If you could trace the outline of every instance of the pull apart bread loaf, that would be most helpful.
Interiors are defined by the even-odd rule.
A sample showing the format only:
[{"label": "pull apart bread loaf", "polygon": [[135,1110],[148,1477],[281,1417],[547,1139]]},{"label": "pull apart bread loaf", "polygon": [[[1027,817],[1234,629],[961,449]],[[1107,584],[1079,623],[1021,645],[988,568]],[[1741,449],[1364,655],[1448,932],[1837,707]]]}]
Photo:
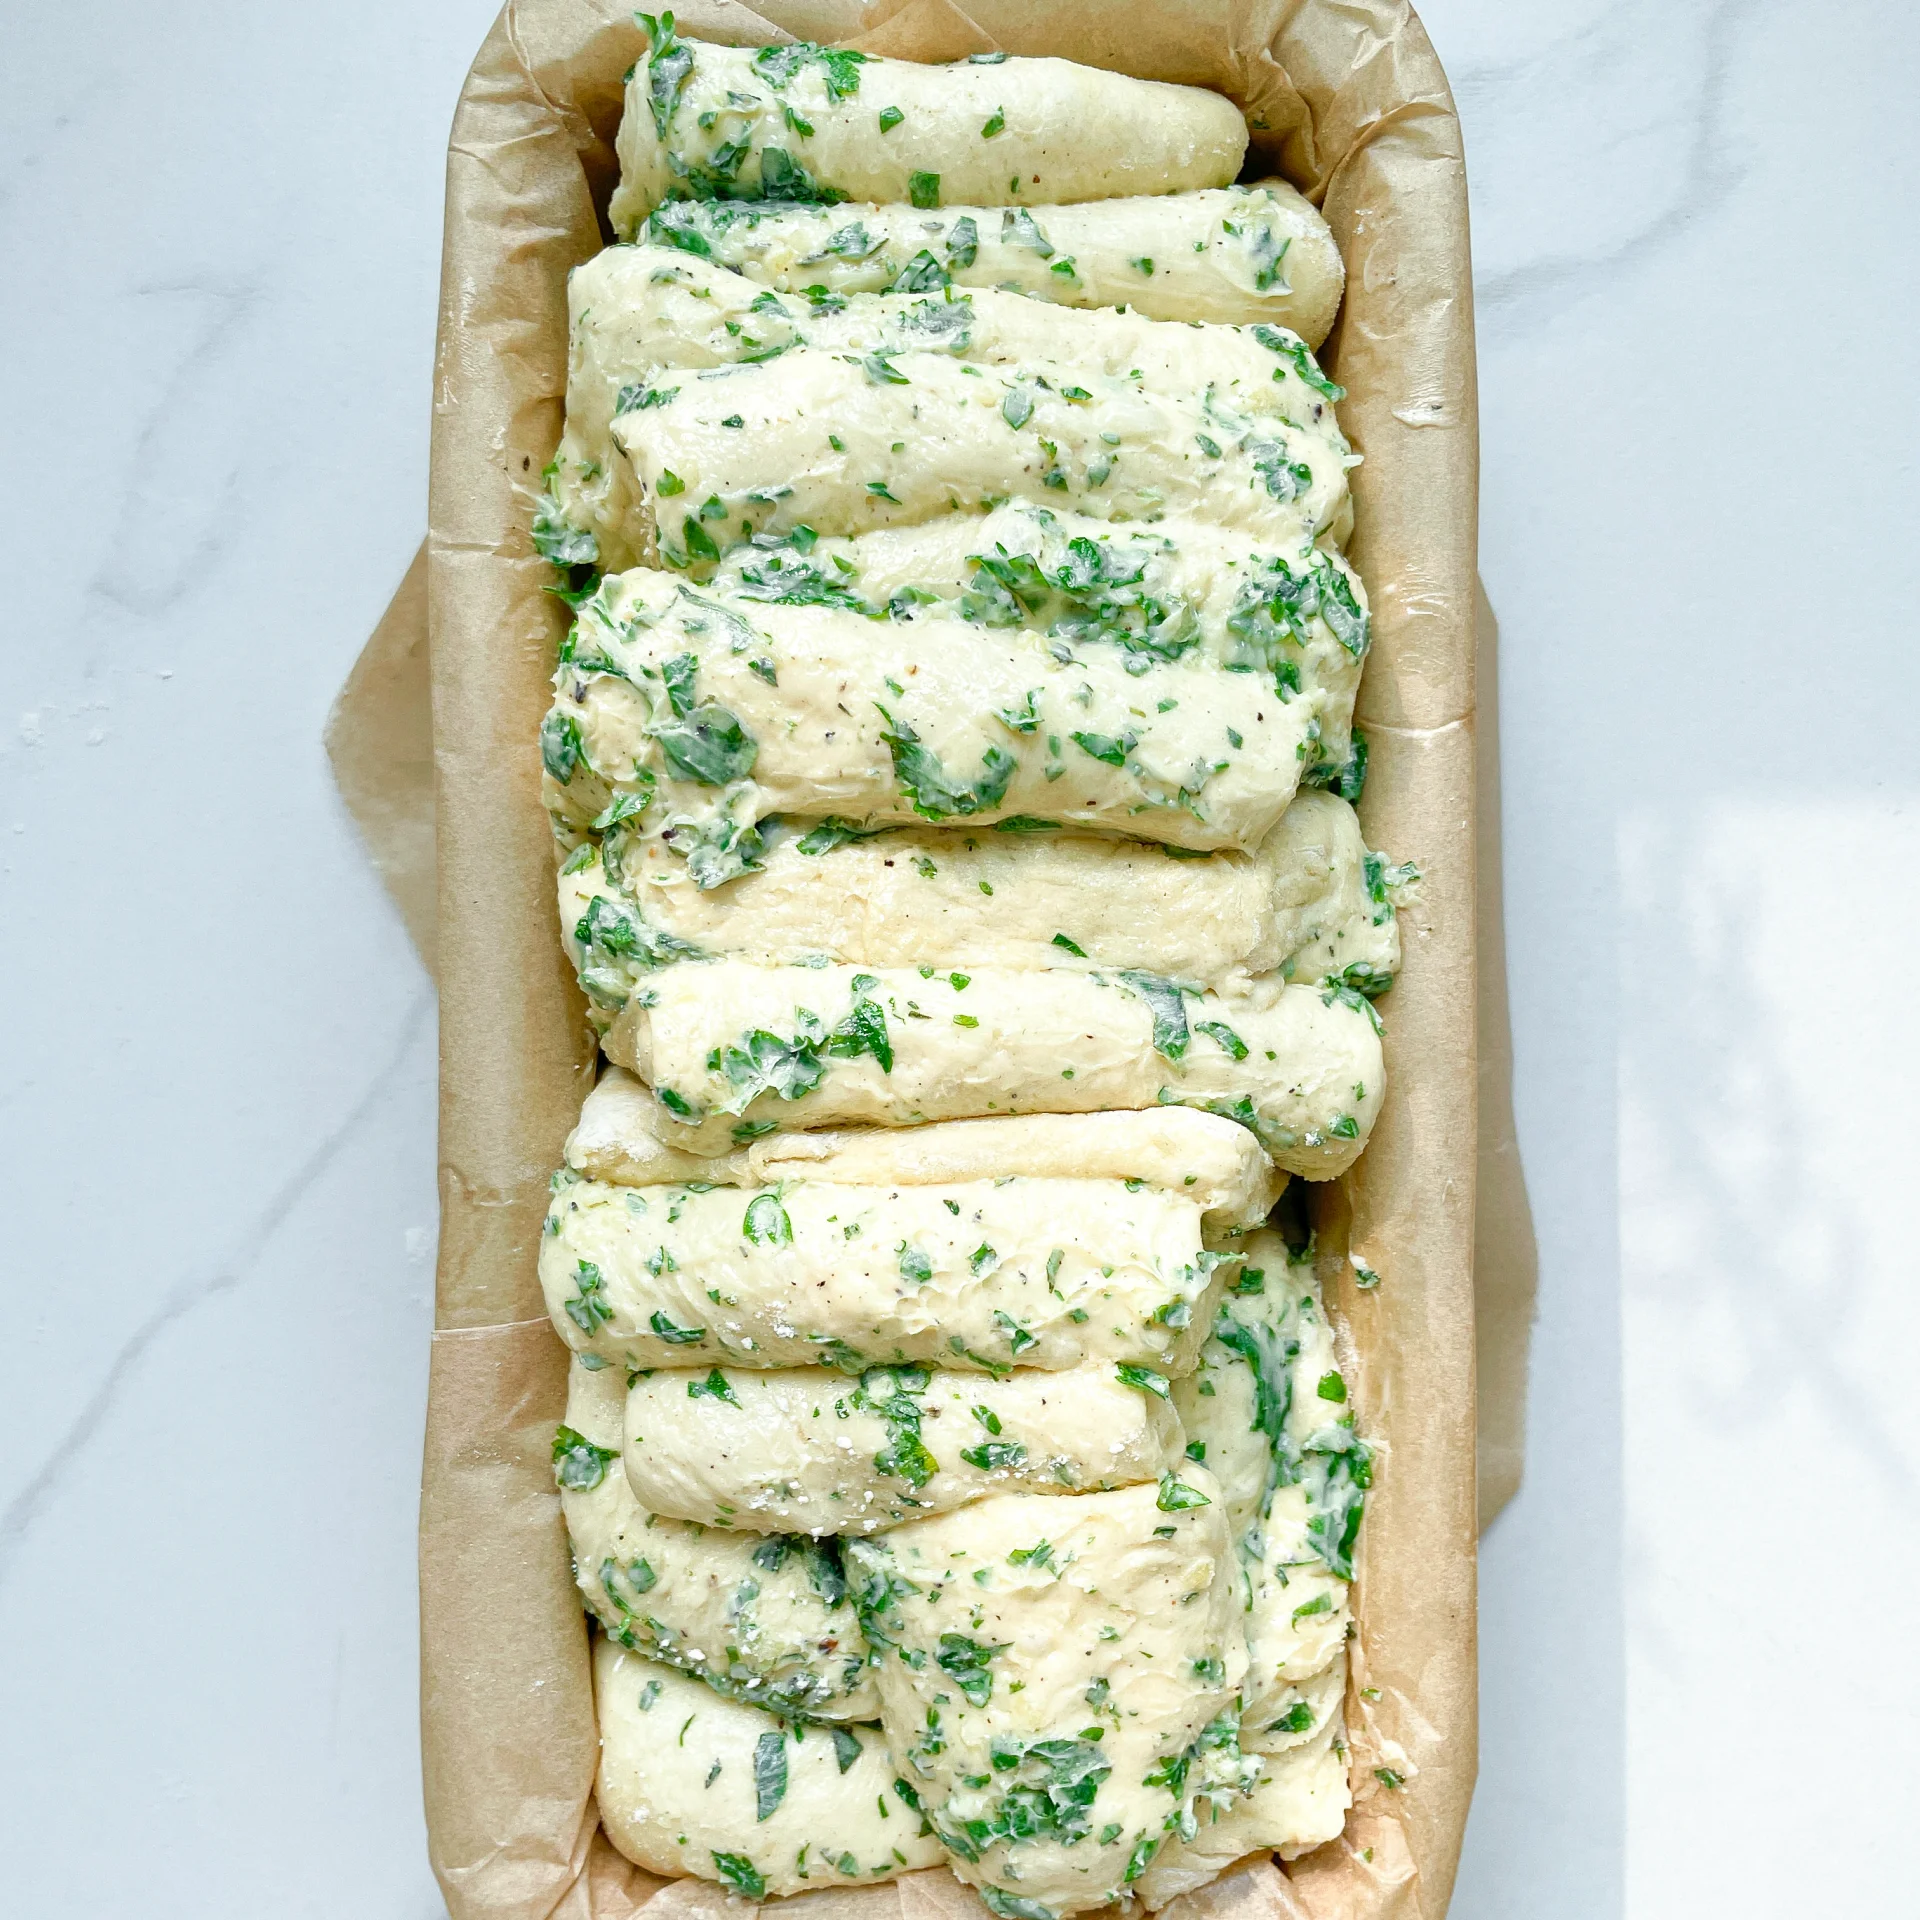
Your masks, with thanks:
[{"label": "pull apart bread loaf", "polygon": [[1038,58],[920,66],[816,47],[729,48],[679,40],[663,15],[629,81],[612,247],[573,274],[567,422],[533,534],[575,610],[539,742],[558,847],[560,930],[607,1061],[555,1175],[538,1274],[572,1366],[553,1464],[595,1649],[601,1823],[630,1859],[761,1899],[947,1864],[1004,1920],[1165,1903],[1254,1852],[1293,1857],[1338,1835],[1349,1803],[1344,1716],[1355,1548],[1371,1470],[1290,1179],[1334,1179],[1363,1151],[1385,1092],[1379,997],[1400,965],[1396,910],[1417,875],[1367,847],[1355,812],[1367,759],[1352,713],[1370,636],[1366,590],[1341,553],[1353,518],[1335,386],[1313,359],[1341,297],[1341,260],[1321,216],[1283,182],[1238,183],[1248,130],[1224,98]]}]

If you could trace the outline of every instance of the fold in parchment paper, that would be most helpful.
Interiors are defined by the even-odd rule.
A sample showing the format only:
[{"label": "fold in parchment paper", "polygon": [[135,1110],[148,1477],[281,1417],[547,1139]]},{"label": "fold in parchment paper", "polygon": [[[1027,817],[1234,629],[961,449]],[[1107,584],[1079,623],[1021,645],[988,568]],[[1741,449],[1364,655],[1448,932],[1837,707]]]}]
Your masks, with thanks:
[{"label": "fold in parchment paper", "polygon": [[[1281,1870],[1262,1860],[1175,1904],[1176,1920],[1425,1920],[1445,1913],[1474,1773],[1475,1342],[1472,1271],[1476,1173],[1474,603],[1476,428],[1465,188],[1458,129],[1443,74],[1414,15],[1384,0],[858,0],[694,0],[676,9],[682,35],[748,44],[802,37],[922,60],[1004,48],[1217,88],[1243,106],[1255,133],[1249,171],[1277,168],[1322,204],[1347,261],[1347,302],[1322,358],[1350,390],[1341,419],[1366,462],[1353,476],[1359,525],[1350,551],[1372,594],[1375,640],[1358,712],[1373,749],[1362,816],[1371,843],[1416,861],[1427,878],[1402,918],[1406,967],[1387,1000],[1389,1095],[1370,1148],[1353,1174],[1316,1192],[1325,1284],[1378,1464],[1360,1556],[1350,1728],[1356,1804],[1342,1839]],[[547,1454],[566,1362],[542,1315],[534,1264],[547,1181],[592,1076],[593,1046],[553,924],[553,861],[533,746],[564,617],[529,539],[530,508],[561,427],[566,365],[566,271],[602,245],[623,76],[645,35],[612,0],[513,0],[486,39],[460,100],[450,149],[428,549],[441,1012],[441,1245],[421,1524],[423,1748],[432,1863],[457,1920],[588,1920],[719,1912],[726,1890],[696,1880],[664,1883],[621,1860],[599,1835],[592,1796],[596,1744],[585,1625],[573,1588]],[[980,1902],[941,1869],[887,1886],[801,1896],[812,1920],[979,1920]]]}]

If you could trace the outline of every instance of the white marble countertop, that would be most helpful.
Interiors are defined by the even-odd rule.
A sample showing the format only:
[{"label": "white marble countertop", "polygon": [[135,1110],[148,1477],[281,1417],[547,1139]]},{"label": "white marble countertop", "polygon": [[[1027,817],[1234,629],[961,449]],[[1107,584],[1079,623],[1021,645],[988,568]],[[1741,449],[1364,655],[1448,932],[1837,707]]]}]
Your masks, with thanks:
[{"label": "white marble countertop", "polygon": [[[1463,1920],[1911,1912],[1910,1876],[1884,1816],[1920,1795],[1912,1592],[1920,1575],[1920,1315],[1907,1195],[1920,1142],[1920,1012],[1893,962],[1920,941],[1920,669],[1914,664],[1919,136],[1900,103],[1920,62],[1920,17],[1860,0],[1434,0],[1423,11],[1459,93],[1473,182],[1481,328],[1484,574],[1500,623],[1506,890],[1521,1139],[1542,1253],[1527,1484],[1484,1550],[1482,1777],[1455,1912]],[[4,394],[15,502],[3,525],[9,644],[0,655],[0,960],[9,1014],[0,1110],[9,1257],[0,1326],[0,1906],[8,1915],[419,1920],[442,1909],[425,1861],[416,1764],[413,1541],[435,1214],[432,992],[331,788],[319,738],[327,706],[420,536],[445,128],[495,0],[157,10],[106,0],[84,22],[43,7],[12,22],[0,171]]]}]

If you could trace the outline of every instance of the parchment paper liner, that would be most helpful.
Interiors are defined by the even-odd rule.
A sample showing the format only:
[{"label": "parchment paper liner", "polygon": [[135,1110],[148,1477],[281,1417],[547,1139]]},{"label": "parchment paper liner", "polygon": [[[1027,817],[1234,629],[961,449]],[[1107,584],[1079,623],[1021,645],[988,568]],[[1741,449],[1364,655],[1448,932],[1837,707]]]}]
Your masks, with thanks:
[{"label": "parchment paper liner", "polygon": [[[595,1747],[584,1624],[571,1583],[547,1455],[566,1359],[541,1315],[533,1262],[548,1175],[589,1081],[593,1051],[552,923],[552,860],[532,748],[562,617],[527,537],[529,499],[558,435],[564,394],[566,269],[600,246],[621,75],[645,45],[627,13],[601,0],[513,0],[488,36],[461,97],[450,150],[426,586],[431,658],[438,911],[423,910],[429,843],[404,800],[425,785],[403,719],[421,648],[413,574],[328,728],[336,767],[423,949],[437,937],[442,1016],[442,1225],[421,1533],[425,1785],[433,1864],[457,1919],[716,1911],[726,1891],[697,1881],[662,1883],[626,1863],[599,1837],[591,1796]],[[1447,83],[1415,17],[1385,0],[999,0],[869,0],[696,0],[676,9],[683,34],[749,43],[798,35],[911,58],[1007,48],[1221,88],[1245,106],[1264,156],[1322,203],[1347,258],[1348,302],[1323,358],[1351,389],[1342,420],[1361,451],[1353,557],[1370,585],[1377,635],[1359,707],[1374,753],[1363,817],[1369,837],[1428,876],[1404,925],[1407,967],[1387,1002],[1390,1096],[1356,1173],[1320,1195],[1329,1300],[1344,1323],[1369,1435],[1381,1449],[1356,1592],[1364,1632],[1349,1703],[1357,1803],[1343,1839],[1281,1872],[1261,1861],[1180,1902],[1176,1918],[1436,1916],[1445,1912],[1474,1775],[1474,1274],[1476,1115],[1504,1108],[1504,1049],[1476,1054],[1474,645],[1475,401],[1464,170]],[[1511,1151],[1499,1166],[1505,1233],[1502,1425],[1483,1441],[1493,1504],[1518,1476],[1517,1395],[1532,1261]],[[908,1920],[984,1909],[942,1870],[883,1887],[802,1896],[819,1920]],[[1357,1293],[1343,1253],[1352,1252],[1386,1281]]]}]

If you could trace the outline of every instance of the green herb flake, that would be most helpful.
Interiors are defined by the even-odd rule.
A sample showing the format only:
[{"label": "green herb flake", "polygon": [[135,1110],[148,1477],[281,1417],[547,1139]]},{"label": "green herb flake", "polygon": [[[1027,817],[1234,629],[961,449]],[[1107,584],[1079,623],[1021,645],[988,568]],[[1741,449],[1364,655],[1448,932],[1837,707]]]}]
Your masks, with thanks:
[{"label": "green herb flake", "polygon": [[742,1230],[748,1242],[757,1246],[777,1246],[790,1244],[793,1238],[790,1220],[778,1196],[771,1192],[761,1192],[748,1204],[743,1217]]},{"label": "green herb flake", "polygon": [[964,1697],[976,1708],[984,1708],[992,1697],[993,1680],[990,1663],[998,1653],[1005,1651],[1011,1643],[984,1645],[964,1635],[952,1632],[942,1632],[936,1657],[939,1666],[952,1677]]},{"label": "green herb flake", "polygon": [[689,1381],[687,1391],[689,1399],[712,1398],[723,1401],[737,1408],[740,1404],[724,1372],[717,1367],[711,1369],[704,1381]]},{"label": "green herb flake", "polygon": [[1164,1512],[1177,1512],[1211,1505],[1209,1497],[1199,1491],[1180,1482],[1170,1473],[1161,1478],[1156,1501],[1157,1508]]},{"label": "green herb flake", "polygon": [[721,1879],[745,1897],[758,1901],[766,1896],[766,1880],[745,1855],[713,1850],[711,1856],[715,1870]]},{"label": "green herb flake", "polygon": [[561,1424],[556,1430],[551,1453],[557,1483],[567,1491],[590,1491],[602,1484],[608,1468],[618,1457],[618,1450],[599,1447],[568,1426]]},{"label": "green herb flake", "polygon": [[649,1325],[654,1335],[669,1344],[677,1346],[702,1343],[707,1337],[706,1329],[699,1327],[683,1327],[674,1322],[664,1309],[654,1310],[650,1318]]},{"label": "green herb flake", "polygon": [[754,1775],[756,1798],[756,1822],[764,1822],[776,1811],[786,1794],[788,1783],[788,1766],[785,1748],[786,1737],[782,1729],[768,1729],[759,1736],[754,1752]]}]

